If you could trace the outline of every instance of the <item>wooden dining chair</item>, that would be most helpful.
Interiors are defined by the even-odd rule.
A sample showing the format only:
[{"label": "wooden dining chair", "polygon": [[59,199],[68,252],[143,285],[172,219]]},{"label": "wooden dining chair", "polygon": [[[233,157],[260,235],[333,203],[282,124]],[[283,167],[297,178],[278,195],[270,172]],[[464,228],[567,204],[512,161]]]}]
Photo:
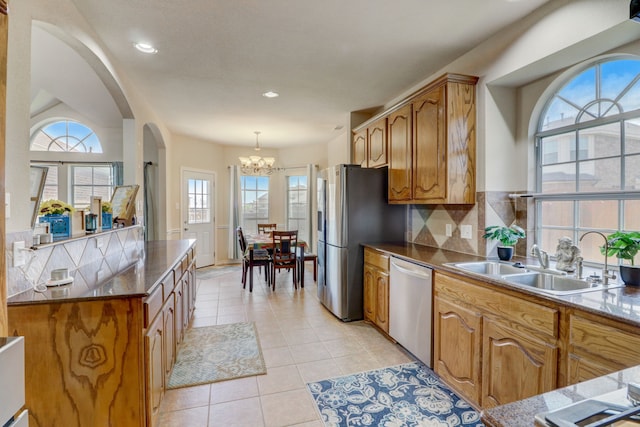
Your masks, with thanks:
[{"label": "wooden dining chair", "polygon": [[265,279],[270,286],[272,277],[271,272],[272,258],[268,251],[264,249],[247,248],[247,242],[241,227],[237,227],[237,236],[239,245],[242,252],[242,279],[243,289],[247,288],[246,287],[247,273],[249,273],[249,288],[251,293],[253,289],[253,266],[260,267],[264,266],[265,270]]},{"label": "wooden dining chair", "polygon": [[268,234],[273,231],[277,229],[277,224],[273,223],[274,224],[257,224],[258,234]]},{"label": "wooden dining chair", "polygon": [[272,235],[273,251],[272,255],[273,259],[272,264],[272,276],[271,281],[272,289],[275,290],[276,278],[275,274],[277,270],[285,269],[293,271],[292,277],[294,288],[297,289],[297,266],[298,262],[296,254],[297,247],[298,245],[297,240],[298,230],[293,231],[273,231]]}]

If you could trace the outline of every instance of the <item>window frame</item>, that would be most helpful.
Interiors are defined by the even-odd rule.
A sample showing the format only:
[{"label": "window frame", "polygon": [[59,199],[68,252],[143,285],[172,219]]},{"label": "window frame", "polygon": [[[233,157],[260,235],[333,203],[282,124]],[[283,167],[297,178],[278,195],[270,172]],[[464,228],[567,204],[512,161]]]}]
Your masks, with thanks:
[{"label": "window frame", "polygon": [[[640,190],[625,190],[625,160],[630,156],[637,153],[627,153],[626,121],[640,119],[640,108],[608,116],[600,117],[587,121],[580,121],[582,115],[589,106],[604,100],[601,96],[601,87],[602,83],[600,70],[603,64],[623,60],[630,60],[629,56],[628,57],[608,58],[592,62],[574,72],[560,83],[557,89],[547,97],[539,117],[534,137],[535,145],[535,183],[536,187],[535,202],[535,239],[545,250],[549,250],[552,242],[544,242],[543,237],[544,230],[565,230],[576,243],[586,231],[598,231],[606,235],[625,228],[625,200],[640,200]],[[595,89],[595,99],[590,103],[583,105],[576,115],[574,123],[551,129],[541,130],[553,101],[561,91],[583,73],[592,67],[596,69]],[[580,163],[594,160],[617,159],[619,168],[619,189],[602,191],[580,191]],[[580,155],[581,146],[580,133],[591,128],[615,124],[619,125],[617,137],[620,145],[618,154],[609,156],[596,156],[584,159]],[[595,228],[582,226],[580,204],[588,201],[617,201],[616,228],[609,227]],[[543,193],[543,167],[556,164],[575,165],[575,181],[574,192]],[[568,161],[545,163],[543,148],[543,139],[551,136],[568,134],[575,132],[572,150],[574,157]],[[573,202],[572,222],[571,226],[543,224],[543,203],[552,201]],[[585,259],[586,264],[601,265],[604,259]],[[637,84],[640,79],[640,72],[629,83]],[[640,58],[631,58],[639,62]],[[617,262],[610,260],[611,265]]]},{"label": "window frame", "polygon": [[[240,174],[240,224],[245,234],[257,234],[257,223],[269,223],[270,208],[271,200],[271,187],[272,183],[269,176],[261,175],[252,175]],[[248,221],[245,215],[245,196],[247,191],[255,192],[256,217],[249,220]],[[267,197],[266,210],[266,217],[258,217],[259,208],[258,207],[259,192],[266,192]],[[246,179],[255,179],[256,181],[255,189],[248,190],[246,187]],[[266,179],[267,181],[266,190],[260,188],[259,179]]]},{"label": "window frame", "polygon": [[[113,168],[110,164],[92,163],[74,163],[70,165],[69,169],[70,203],[75,209],[80,209],[88,205],[76,203],[76,190],[78,187],[91,188],[91,197],[95,196],[95,187],[104,188],[109,188],[109,190],[106,194],[112,195],[115,187],[115,178]],[[83,184],[76,184],[75,179],[75,168],[91,168],[91,185]],[[105,168],[109,170],[109,176],[110,184],[105,185],[101,184],[96,185],[94,181],[95,179],[95,168]],[[109,196],[109,200],[104,201],[110,201],[111,196]]]}]

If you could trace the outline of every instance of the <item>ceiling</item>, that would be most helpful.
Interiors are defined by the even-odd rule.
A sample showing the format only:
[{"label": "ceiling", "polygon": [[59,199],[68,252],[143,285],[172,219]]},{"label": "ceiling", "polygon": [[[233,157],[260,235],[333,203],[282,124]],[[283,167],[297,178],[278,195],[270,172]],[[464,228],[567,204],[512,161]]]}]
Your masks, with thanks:
[{"label": "ceiling", "polygon": [[[181,0],[72,0],[106,47],[115,65],[171,132],[223,144],[252,146],[255,142],[254,131],[261,131],[260,144],[266,147],[279,147],[326,142],[345,132],[349,126],[349,113],[383,105],[426,78],[503,28],[538,8],[548,0]],[[33,88],[32,112],[53,105],[51,97],[73,105],[73,95],[67,94],[47,97],[44,88]],[[133,42],[151,42],[159,51],[153,55],[146,55],[134,50]],[[56,43],[49,41],[47,46],[33,49],[34,55],[54,55]],[[281,96],[271,99],[262,96],[265,91],[277,91]],[[91,99],[87,91],[96,86],[88,83],[79,96]],[[42,80],[35,68],[33,80]]]}]

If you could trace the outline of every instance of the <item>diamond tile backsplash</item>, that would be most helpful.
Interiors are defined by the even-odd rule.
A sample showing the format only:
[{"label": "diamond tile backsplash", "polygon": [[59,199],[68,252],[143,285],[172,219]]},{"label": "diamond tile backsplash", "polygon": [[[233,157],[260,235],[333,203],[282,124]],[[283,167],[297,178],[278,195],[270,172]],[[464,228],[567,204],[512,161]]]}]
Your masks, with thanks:
[{"label": "diamond tile backsplash", "polygon": [[[528,211],[533,212],[533,201],[529,198],[513,198],[508,196],[514,192],[477,192],[475,205],[411,205],[410,210],[409,234],[413,243],[475,255],[491,257],[497,257],[496,251],[497,241],[486,241],[482,238],[485,226],[494,225],[518,225],[525,229],[528,235],[533,236],[533,223],[529,220]],[[527,241],[520,241],[516,246],[516,255],[526,256]],[[471,239],[462,238],[461,225],[470,225],[472,230]],[[446,224],[451,224],[452,232],[450,237],[446,235]]]},{"label": "diamond tile backsplash", "polygon": [[12,249],[13,242],[19,241],[32,242],[32,231],[9,233],[6,240],[7,247],[6,254],[8,298],[30,289],[36,284],[45,283],[51,276],[51,270],[68,267],[70,276],[74,277],[74,284],[91,286],[111,277],[135,263],[143,256],[144,246],[144,238],[141,226],[132,226],[127,228],[103,232],[97,234],[30,249],[26,254],[26,264],[19,267],[13,267],[13,253]]}]

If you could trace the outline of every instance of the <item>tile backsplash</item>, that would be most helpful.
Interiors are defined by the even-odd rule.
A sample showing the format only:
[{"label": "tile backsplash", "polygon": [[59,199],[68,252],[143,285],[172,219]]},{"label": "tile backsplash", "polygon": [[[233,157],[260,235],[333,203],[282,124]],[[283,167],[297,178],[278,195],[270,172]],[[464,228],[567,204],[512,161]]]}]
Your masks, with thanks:
[{"label": "tile backsplash", "polygon": [[82,281],[86,284],[93,285],[109,278],[133,264],[143,256],[144,246],[144,238],[141,225],[86,236],[30,249],[25,252],[25,265],[13,268],[13,242],[19,241],[32,242],[32,231],[27,231],[8,234],[6,239],[7,291],[8,298],[30,289],[37,284],[45,283],[51,276],[51,270],[68,267],[70,276],[74,277],[74,281]]},{"label": "tile backsplash", "polygon": [[[481,256],[496,257],[497,242],[491,241],[486,241],[482,238],[485,226],[494,225],[519,225],[527,231],[527,235],[533,235],[533,216],[526,212],[533,212],[533,202],[529,198],[509,197],[515,192],[480,192],[476,193],[476,205],[411,205],[410,210],[409,234],[413,243]],[[516,255],[526,256],[527,241],[520,241],[516,247]],[[471,228],[470,238],[463,238],[463,226]],[[447,225],[451,226],[451,236],[447,236]]]}]

